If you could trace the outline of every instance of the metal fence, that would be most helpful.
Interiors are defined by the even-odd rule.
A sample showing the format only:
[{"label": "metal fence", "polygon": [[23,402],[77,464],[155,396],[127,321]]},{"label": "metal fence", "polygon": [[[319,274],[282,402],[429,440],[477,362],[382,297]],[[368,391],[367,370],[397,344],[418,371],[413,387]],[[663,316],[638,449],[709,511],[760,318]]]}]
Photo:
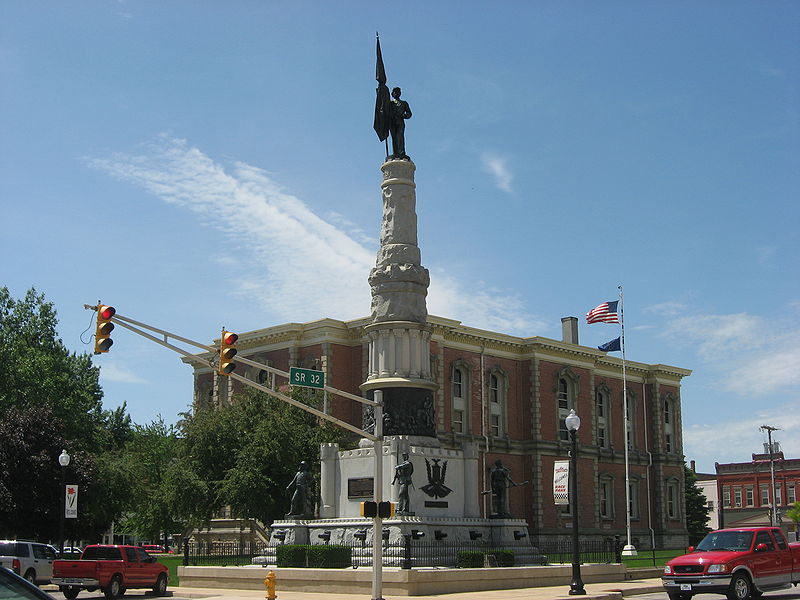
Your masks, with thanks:
[{"label": "metal fence", "polygon": [[[397,541],[383,541],[382,552],[384,565],[406,568],[425,567],[448,567],[465,566],[464,552],[472,553],[471,561],[480,560],[482,566],[508,566],[509,560],[514,566],[572,563],[572,544],[570,538],[548,537],[533,540],[531,545],[505,546],[498,544],[416,540],[407,536]],[[279,546],[270,546],[263,542],[201,541],[187,543],[184,548],[184,564],[206,566],[237,566],[255,564],[276,565],[276,550]],[[579,544],[581,563],[612,563],[621,561],[620,552],[622,547],[614,540],[583,539]],[[351,563],[340,567],[372,567],[372,547],[370,543],[357,541],[350,546]],[[484,557],[479,559],[474,558],[479,554]]]}]

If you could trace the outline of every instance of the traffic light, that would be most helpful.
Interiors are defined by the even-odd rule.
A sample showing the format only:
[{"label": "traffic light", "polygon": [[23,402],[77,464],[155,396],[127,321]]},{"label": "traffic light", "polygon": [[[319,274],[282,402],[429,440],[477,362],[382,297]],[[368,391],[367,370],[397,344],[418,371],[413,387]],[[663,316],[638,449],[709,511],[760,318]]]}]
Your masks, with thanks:
[{"label": "traffic light", "polygon": [[385,519],[393,517],[395,513],[395,503],[387,501],[383,501],[378,504],[378,516]]},{"label": "traffic light", "polygon": [[110,321],[116,312],[113,307],[104,305],[98,305],[97,310],[97,319],[95,339],[95,347],[94,354],[107,353],[114,342],[109,336],[114,328],[114,324]]},{"label": "traffic light", "polygon": [[363,501],[360,503],[361,515],[362,517],[373,518],[377,516],[377,506],[376,502],[372,501]]},{"label": "traffic light", "polygon": [[233,359],[237,352],[235,345],[239,336],[235,333],[230,332],[223,330],[220,343],[220,353],[218,373],[226,376],[233,372],[236,366]]},{"label": "traffic light", "polygon": [[364,501],[360,503],[361,512],[361,516],[369,518],[375,518],[376,516],[384,519],[393,517],[395,513],[395,503],[387,501],[384,501],[377,503],[373,501]]}]

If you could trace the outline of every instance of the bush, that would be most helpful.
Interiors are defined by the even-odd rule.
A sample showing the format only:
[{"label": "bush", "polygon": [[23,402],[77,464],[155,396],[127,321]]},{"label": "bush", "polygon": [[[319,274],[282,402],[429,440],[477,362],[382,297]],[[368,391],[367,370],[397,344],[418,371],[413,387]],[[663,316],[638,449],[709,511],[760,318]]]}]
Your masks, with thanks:
[{"label": "bush", "polygon": [[486,551],[485,554],[492,555],[496,557],[498,567],[513,567],[515,563],[515,556],[512,550],[506,550],[497,549]]},{"label": "bush", "polygon": [[458,551],[456,559],[456,568],[482,568],[484,563],[484,553],[480,551]]},{"label": "bush", "polygon": [[276,563],[278,567],[347,568],[352,566],[351,550],[350,546],[334,545],[282,545],[276,547]]},{"label": "bush", "polygon": [[349,546],[337,545],[313,545],[307,547],[308,566],[316,568],[348,568],[352,566],[352,551]]},{"label": "bush", "polygon": [[306,567],[306,549],[309,547],[305,545],[282,545],[276,547],[276,563],[278,567]]},{"label": "bush", "polygon": [[479,551],[461,551],[457,552],[456,563],[456,568],[483,568],[486,563],[486,556],[493,556],[496,560],[496,566],[501,567],[512,567],[515,563],[515,557],[513,551],[509,550],[493,549]]}]

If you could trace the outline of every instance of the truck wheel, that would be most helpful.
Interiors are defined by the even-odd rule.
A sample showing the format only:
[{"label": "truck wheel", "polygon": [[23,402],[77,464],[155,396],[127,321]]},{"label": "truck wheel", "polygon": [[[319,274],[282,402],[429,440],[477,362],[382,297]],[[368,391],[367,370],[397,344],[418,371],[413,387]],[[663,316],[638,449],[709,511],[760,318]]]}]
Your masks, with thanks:
[{"label": "truck wheel", "polygon": [[61,586],[60,589],[61,592],[67,600],[74,600],[78,595],[80,591],[80,588],[76,586]]},{"label": "truck wheel", "polygon": [[28,569],[25,573],[24,578],[29,582],[35,585],[36,585],[36,573],[34,569]]},{"label": "truck wheel", "polygon": [[157,596],[162,596],[166,595],[167,585],[167,576],[162,572],[158,577],[156,582],[152,590]]},{"label": "truck wheel", "polygon": [[751,595],[753,588],[748,576],[742,573],[738,573],[733,576],[729,589],[726,594],[728,600],[746,600],[751,597]]},{"label": "truck wheel", "polygon": [[122,584],[119,575],[114,575],[109,584],[103,591],[106,597],[110,600],[116,600],[122,596],[123,592]]}]

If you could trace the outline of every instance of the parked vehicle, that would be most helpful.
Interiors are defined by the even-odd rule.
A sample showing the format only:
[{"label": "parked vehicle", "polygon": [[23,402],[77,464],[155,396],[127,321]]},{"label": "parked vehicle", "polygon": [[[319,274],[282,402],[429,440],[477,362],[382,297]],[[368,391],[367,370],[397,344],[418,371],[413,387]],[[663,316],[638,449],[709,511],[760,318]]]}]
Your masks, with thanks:
[{"label": "parked vehicle", "polygon": [[56,558],[56,553],[53,547],[48,545],[29,541],[9,540],[0,541],[0,566],[7,568],[34,584],[49,584],[52,574],[53,563]]},{"label": "parked vehicle", "polygon": [[101,590],[109,600],[115,600],[122,596],[127,589],[140,588],[151,588],[155,594],[162,596],[166,594],[168,579],[168,569],[140,547],[119,545],[88,545],[84,550],[80,560],[56,560],[53,566],[53,575],[51,582],[57,585],[67,600],[74,600],[82,589],[89,591]]},{"label": "parked vehicle", "polygon": [[160,545],[145,544],[141,546],[150,554],[162,554],[167,552],[164,547]]},{"label": "parked vehicle", "polygon": [[0,598],[7,600],[56,600],[52,596],[40,589],[34,584],[21,577],[5,567],[0,567]]},{"label": "parked vehicle", "polygon": [[729,600],[744,600],[757,597],[766,591],[781,589],[800,584],[800,543],[788,544],[779,527],[756,527],[717,530],[710,533],[694,548],[689,547],[689,553],[672,559],[665,565],[662,581],[670,600],[688,600],[694,595],[704,593],[714,593],[726,595]]}]

